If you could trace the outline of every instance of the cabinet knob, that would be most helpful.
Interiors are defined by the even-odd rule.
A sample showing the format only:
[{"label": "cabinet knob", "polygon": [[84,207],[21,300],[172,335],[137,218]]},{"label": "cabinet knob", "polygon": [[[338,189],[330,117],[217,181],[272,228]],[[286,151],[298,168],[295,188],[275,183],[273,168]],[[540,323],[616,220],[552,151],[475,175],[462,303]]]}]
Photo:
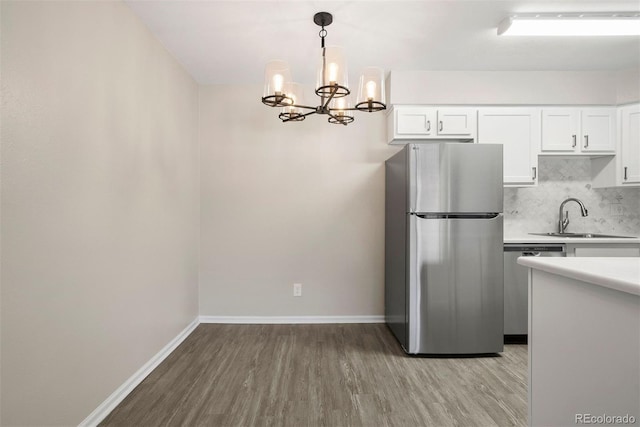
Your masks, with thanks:
[{"label": "cabinet knob", "polygon": [[584,148],[588,148],[589,142],[589,137],[588,135],[584,135],[584,137],[585,143]]},{"label": "cabinet knob", "polygon": [[572,135],[572,148],[575,148],[577,144],[577,137],[574,133],[574,135]]},{"label": "cabinet knob", "polygon": [[537,167],[532,167],[532,179],[535,180],[536,180],[537,176]]},{"label": "cabinet knob", "polygon": [[628,179],[627,175],[627,171],[628,167],[625,166],[624,169],[624,180],[626,181]]},{"label": "cabinet knob", "polygon": [[430,119],[429,121],[428,119],[427,124],[426,130],[429,131],[431,130]]},{"label": "cabinet knob", "polygon": [[443,122],[441,121],[439,121],[439,131],[442,131],[443,129]]}]

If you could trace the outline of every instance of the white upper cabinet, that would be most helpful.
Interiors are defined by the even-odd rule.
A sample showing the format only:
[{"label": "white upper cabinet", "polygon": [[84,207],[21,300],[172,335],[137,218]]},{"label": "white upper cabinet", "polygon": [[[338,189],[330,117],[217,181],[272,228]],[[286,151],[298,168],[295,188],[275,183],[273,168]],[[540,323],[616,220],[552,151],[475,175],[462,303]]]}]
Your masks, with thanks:
[{"label": "white upper cabinet", "polygon": [[504,182],[505,186],[533,186],[537,184],[537,157],[540,145],[540,109],[532,108],[505,107],[503,108],[479,108],[478,113],[478,143],[497,143],[503,145],[503,156]]},{"label": "white upper cabinet", "polygon": [[615,129],[616,119],[615,108],[603,107],[605,108],[542,108],[542,142],[541,149],[543,154],[560,154],[564,155],[579,154],[615,154]]},{"label": "white upper cabinet", "polygon": [[616,117],[615,108],[590,108],[581,110],[581,150],[584,152],[615,152],[615,137]]},{"label": "white upper cabinet", "polygon": [[621,121],[620,132],[620,155],[619,170],[622,180],[621,184],[623,185],[640,183],[640,104],[624,107],[620,109],[620,117]]},{"label": "white upper cabinet", "polygon": [[615,157],[605,156],[591,158],[591,167],[593,178],[592,183],[595,188],[612,187],[640,187],[640,104],[634,104],[617,108],[617,153]]},{"label": "white upper cabinet", "polygon": [[465,108],[442,108],[437,110],[437,133],[439,136],[464,137],[471,139],[475,138],[477,125],[476,120],[477,110]]},{"label": "white upper cabinet", "polygon": [[580,114],[578,109],[568,108],[546,108],[542,110],[542,152],[572,153],[580,150],[578,144],[580,120]]},{"label": "white upper cabinet", "polygon": [[392,111],[391,115],[395,117],[395,134],[400,138],[412,139],[428,137],[428,136],[432,135],[432,127],[435,123],[435,119],[430,110],[423,108],[408,108],[400,107]]},{"label": "white upper cabinet", "polygon": [[476,115],[478,110],[471,108],[447,108],[412,106],[399,106],[392,109],[388,116],[387,129],[388,142],[392,144],[404,144],[410,141],[421,140],[446,140],[455,139],[467,141],[473,141],[476,136],[477,122]]}]

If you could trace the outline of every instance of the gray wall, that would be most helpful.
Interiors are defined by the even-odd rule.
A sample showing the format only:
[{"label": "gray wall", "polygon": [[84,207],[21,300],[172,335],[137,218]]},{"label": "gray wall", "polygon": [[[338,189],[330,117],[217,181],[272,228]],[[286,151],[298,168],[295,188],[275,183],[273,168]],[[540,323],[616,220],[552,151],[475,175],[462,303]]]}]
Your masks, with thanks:
[{"label": "gray wall", "polygon": [[[358,114],[355,123],[346,128],[329,126],[324,118],[311,116],[305,122],[282,124],[277,118],[278,110],[266,107],[257,102],[262,90],[257,86],[210,86],[200,88],[201,191],[200,314],[207,316],[379,315],[383,313],[383,237],[384,160],[400,149],[384,145],[384,114]],[[397,81],[430,83],[394,95],[394,102],[460,104],[504,103],[615,104],[623,93],[633,93],[632,73],[598,72],[395,72],[391,73],[393,91],[398,88]],[[559,202],[573,194],[586,199],[592,213],[584,225],[575,217],[570,228],[638,235],[638,190],[590,190],[590,160],[577,158],[565,161],[541,158],[540,163],[540,185],[536,189],[505,189],[507,233],[552,230]],[[624,214],[607,221],[609,204],[623,203]],[[512,89],[519,84],[524,85],[534,77],[540,90]],[[303,283],[303,298],[292,297],[292,283]],[[307,88],[307,101],[313,101],[312,89]],[[580,175],[568,173],[581,164]],[[618,83],[615,76],[624,77],[624,84]]]},{"label": "gray wall", "polygon": [[[385,143],[385,113],[356,113],[356,122],[346,127],[328,124],[326,116],[311,116],[301,123],[281,123],[277,116],[280,110],[260,104],[261,86],[210,86],[200,88],[201,189],[200,310],[200,315],[275,316],[379,315],[383,313],[384,249],[384,161],[399,149]],[[303,296],[296,298],[292,297],[292,283],[303,283]],[[317,101],[308,87],[308,104]]]},{"label": "gray wall", "polygon": [[197,86],[122,2],[1,2],[2,112],[1,299],[2,425],[77,425],[197,316],[198,187]]},{"label": "gray wall", "polygon": [[392,71],[387,80],[392,104],[516,104],[538,104],[555,105],[576,104],[613,105],[640,101],[640,92],[638,88],[640,77],[640,69],[618,71],[611,71],[396,71]]},{"label": "gray wall", "polygon": [[640,100],[640,69],[633,69],[629,70],[621,70],[616,73],[617,104],[625,104],[639,102]]}]

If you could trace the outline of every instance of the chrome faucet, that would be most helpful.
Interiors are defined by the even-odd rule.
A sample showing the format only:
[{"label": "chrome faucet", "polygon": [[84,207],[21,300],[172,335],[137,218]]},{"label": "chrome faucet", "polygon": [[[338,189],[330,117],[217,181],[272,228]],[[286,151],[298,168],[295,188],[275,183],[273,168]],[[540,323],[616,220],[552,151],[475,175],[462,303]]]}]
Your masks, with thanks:
[{"label": "chrome faucet", "polygon": [[558,232],[563,234],[570,221],[569,220],[568,212],[564,212],[564,207],[567,202],[573,201],[579,204],[581,211],[582,218],[588,216],[588,212],[584,204],[579,199],[573,198],[568,198],[562,202],[559,209],[559,213]]}]

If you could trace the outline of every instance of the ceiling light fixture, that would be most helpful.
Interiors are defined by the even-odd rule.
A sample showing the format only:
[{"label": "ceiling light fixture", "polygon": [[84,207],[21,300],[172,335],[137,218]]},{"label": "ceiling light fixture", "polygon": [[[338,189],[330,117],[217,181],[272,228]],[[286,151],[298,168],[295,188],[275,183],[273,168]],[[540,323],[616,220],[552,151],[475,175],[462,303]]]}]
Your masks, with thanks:
[{"label": "ceiling light fixture", "polygon": [[332,23],[333,17],[329,12],[319,12],[314,15],[314,23],[321,27],[319,34],[321,41],[321,59],[318,69],[315,93],[320,97],[320,105],[314,107],[304,105],[302,86],[296,83],[291,82],[291,75],[289,67],[286,62],[279,60],[270,61],[266,64],[264,90],[262,102],[270,107],[283,107],[279,117],[283,122],[291,122],[302,121],[308,116],[314,114],[327,114],[329,123],[346,125],[354,121],[352,110],[371,112],[386,110],[385,98],[384,73],[382,69],[374,67],[365,68],[360,78],[357,102],[354,108],[351,107],[348,96],[350,92],[348,84],[348,77],[345,57],[341,48],[334,46],[325,47],[326,27]]},{"label": "ceiling light fixture", "polygon": [[632,12],[616,12],[614,13],[576,13],[548,14],[538,13],[513,15],[503,20],[499,25],[497,31],[498,35],[522,36],[640,36],[640,13]]}]

